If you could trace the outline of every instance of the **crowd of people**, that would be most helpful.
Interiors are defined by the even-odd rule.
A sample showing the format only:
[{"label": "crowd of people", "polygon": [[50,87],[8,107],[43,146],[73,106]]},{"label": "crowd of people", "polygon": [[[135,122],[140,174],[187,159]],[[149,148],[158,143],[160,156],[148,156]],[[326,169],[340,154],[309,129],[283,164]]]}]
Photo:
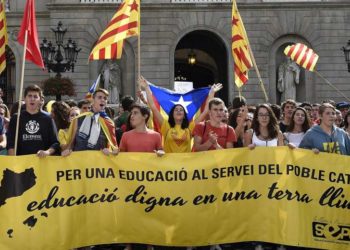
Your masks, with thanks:
[{"label": "crowd of people", "polygon": [[[248,105],[244,97],[235,97],[229,107],[220,99],[213,96],[222,88],[222,84],[215,84],[211,87],[205,108],[201,115],[192,121],[188,120],[185,107],[179,104],[174,104],[167,119],[163,117],[153,101],[151,90],[146,79],[142,78],[138,82],[145,92],[147,99],[139,93],[139,100],[135,102],[132,96],[124,96],[121,100],[121,105],[117,113],[107,105],[108,91],[100,88],[95,91],[91,100],[82,100],[77,103],[71,100],[44,103],[44,98],[41,88],[36,85],[28,86],[24,92],[24,102],[13,104],[10,111],[0,97],[0,155],[20,155],[35,154],[39,157],[45,157],[51,155],[61,155],[67,158],[73,151],[98,150],[107,155],[116,155],[120,152],[150,152],[155,153],[160,157],[167,153],[180,153],[246,147],[252,150],[256,147],[264,147],[287,146],[292,149],[301,148],[312,150],[316,154],[323,152],[350,155],[350,118],[349,103],[345,102],[336,103],[331,100],[312,104],[307,102],[299,103],[290,99],[283,102],[281,106],[270,104]],[[17,144],[16,141],[17,106],[21,104]],[[227,245],[220,246],[209,246],[204,249],[240,249]],[[239,245],[246,249],[264,247],[259,243],[249,243],[249,245]],[[159,132],[152,129],[151,116],[160,124]],[[127,244],[126,249],[140,249],[144,246]],[[99,249],[113,249],[101,245]],[[153,247],[145,246],[148,250]]]}]

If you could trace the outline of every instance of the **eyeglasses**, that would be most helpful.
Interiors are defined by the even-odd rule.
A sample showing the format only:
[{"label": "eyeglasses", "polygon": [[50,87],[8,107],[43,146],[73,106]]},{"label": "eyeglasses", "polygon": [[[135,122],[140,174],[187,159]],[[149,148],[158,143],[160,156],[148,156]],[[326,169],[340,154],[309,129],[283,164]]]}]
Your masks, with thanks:
[{"label": "eyeglasses", "polygon": [[268,114],[264,114],[260,113],[259,115],[258,113],[258,117],[266,118],[271,116]]}]

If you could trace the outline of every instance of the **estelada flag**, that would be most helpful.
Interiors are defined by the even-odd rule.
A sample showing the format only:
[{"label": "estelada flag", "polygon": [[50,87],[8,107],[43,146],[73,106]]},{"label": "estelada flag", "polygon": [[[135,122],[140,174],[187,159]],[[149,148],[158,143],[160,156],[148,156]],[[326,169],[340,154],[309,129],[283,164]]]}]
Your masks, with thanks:
[{"label": "estelada flag", "polygon": [[5,53],[6,49],[6,46],[8,43],[7,28],[5,11],[4,4],[4,0],[1,0],[0,5],[0,73],[4,71],[6,67],[6,57]]},{"label": "estelada flag", "polygon": [[19,43],[24,46],[25,38],[25,33],[27,30],[27,42],[25,54],[25,58],[30,61],[42,68],[45,68],[40,50],[37,31],[35,11],[35,0],[27,0],[21,25],[19,33],[17,38]]},{"label": "estelada flag", "polygon": [[[174,105],[179,104],[183,106],[187,114],[187,119],[188,117],[189,122],[199,115],[205,107],[207,98],[210,91],[209,87],[200,88],[192,90],[186,93],[177,93],[168,89],[156,86],[152,84],[149,84],[152,94],[155,106],[161,113],[165,120],[168,120],[168,115],[170,111]],[[158,123],[154,120],[154,129],[160,132],[160,127]]]},{"label": "estelada flag", "polygon": [[140,32],[140,12],[139,14],[140,6],[140,0],[124,0],[111,20],[97,42],[95,46],[90,53],[89,60],[119,59],[122,54],[123,40],[129,37],[134,36],[138,36]]},{"label": "estelada flag", "polygon": [[93,94],[96,90],[100,82],[100,80],[101,74],[99,74],[98,78],[96,80],[89,89],[88,93],[86,94],[85,99],[92,99]]},{"label": "estelada flag", "polygon": [[299,65],[304,68],[310,71],[314,71],[315,66],[319,58],[319,57],[313,50],[309,48],[305,45],[301,43],[297,43],[297,44],[287,46],[284,51],[284,54],[289,57]]},{"label": "estelada flag", "polygon": [[238,11],[236,2],[237,1],[233,0],[232,15],[232,53],[234,61],[234,66],[235,82],[238,88],[242,87],[248,80],[248,70],[252,67],[252,63],[248,48],[249,44],[246,32],[240,15]]}]

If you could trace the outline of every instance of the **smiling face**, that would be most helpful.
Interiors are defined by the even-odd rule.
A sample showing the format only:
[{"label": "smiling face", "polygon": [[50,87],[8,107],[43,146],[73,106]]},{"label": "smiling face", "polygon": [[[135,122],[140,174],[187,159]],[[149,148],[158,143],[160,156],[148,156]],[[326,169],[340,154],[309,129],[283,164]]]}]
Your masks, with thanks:
[{"label": "smiling face", "polygon": [[104,111],[107,104],[107,95],[105,93],[101,92],[96,92],[94,96],[93,101],[92,108],[94,112],[100,112]]},{"label": "smiling face", "polygon": [[26,107],[26,111],[30,113],[34,113],[38,112],[39,109],[41,104],[41,100],[39,92],[33,91],[29,91],[26,95],[24,99]]}]

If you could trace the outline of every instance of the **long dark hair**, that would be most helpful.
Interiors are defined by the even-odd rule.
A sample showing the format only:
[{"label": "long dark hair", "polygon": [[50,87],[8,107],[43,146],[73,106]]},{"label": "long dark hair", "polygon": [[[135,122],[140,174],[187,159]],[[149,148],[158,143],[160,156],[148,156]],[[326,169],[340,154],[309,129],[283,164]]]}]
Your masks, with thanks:
[{"label": "long dark hair", "polygon": [[346,130],[348,128],[349,124],[347,119],[350,115],[350,111],[348,111],[345,116],[344,119],[344,130]]},{"label": "long dark hair", "polygon": [[268,112],[269,116],[268,131],[268,135],[269,133],[268,139],[272,139],[277,138],[279,130],[279,126],[278,125],[277,120],[272,110],[268,104],[260,104],[256,109],[254,113],[254,116],[252,122],[252,128],[253,130],[256,134],[258,137],[261,133],[260,132],[260,125],[258,119],[258,113],[261,108],[265,108]]},{"label": "long dark hair", "polygon": [[287,129],[288,132],[291,132],[294,128],[295,124],[294,119],[296,112],[299,110],[303,111],[304,115],[305,115],[305,119],[303,124],[302,125],[302,129],[304,133],[311,127],[311,121],[307,111],[302,107],[299,107],[294,110],[294,111],[291,118],[291,122]]},{"label": "long dark hair", "polygon": [[169,115],[168,122],[171,128],[175,127],[175,123],[174,114],[175,108],[178,107],[178,106],[183,108],[184,112],[184,117],[181,124],[181,128],[184,129],[185,129],[189,127],[189,123],[188,119],[187,114],[183,106],[179,104],[177,104],[173,106],[169,113]]},{"label": "long dark hair", "polygon": [[[240,111],[239,107],[238,109],[237,109],[233,112],[231,113],[229,117],[228,124],[229,125],[235,129],[236,128],[238,124],[237,123],[237,119],[239,115]],[[248,128],[246,125],[244,128],[244,130],[245,132]]]},{"label": "long dark hair", "polygon": [[54,118],[53,118],[57,128],[57,130],[64,129],[68,128],[70,123],[69,122],[69,117],[70,109],[69,105],[62,101],[57,101],[52,104],[52,111],[54,114]]}]

